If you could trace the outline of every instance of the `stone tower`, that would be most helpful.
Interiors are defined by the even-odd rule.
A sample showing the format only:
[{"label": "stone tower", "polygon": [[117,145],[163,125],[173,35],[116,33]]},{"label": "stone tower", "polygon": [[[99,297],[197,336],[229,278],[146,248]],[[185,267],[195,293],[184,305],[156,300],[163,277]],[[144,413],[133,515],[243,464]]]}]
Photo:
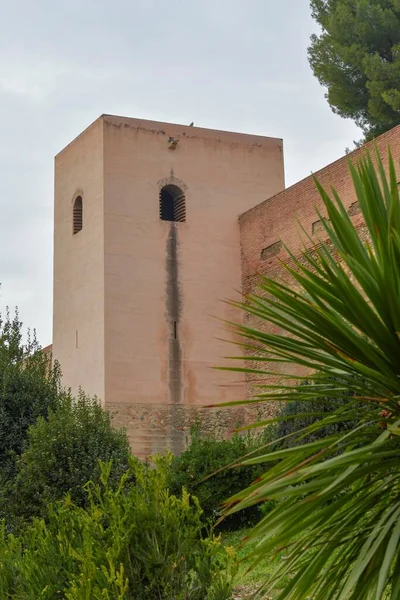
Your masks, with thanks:
[{"label": "stone tower", "polygon": [[[133,451],[141,456],[169,447],[175,452],[182,450],[189,421],[205,405],[244,398],[244,379],[241,375],[212,369],[223,364],[223,356],[241,353],[223,340],[230,339],[218,319],[238,321],[240,314],[222,300],[237,299],[241,284],[241,260],[238,216],[284,188],[283,143],[278,139],[203,129],[193,127],[103,115],[62,151],[55,159],[54,295],[53,357],[61,363],[64,384],[76,393],[79,387],[91,395],[97,395],[119,424],[127,428]],[[211,422],[216,414],[204,410],[205,423]]]}]

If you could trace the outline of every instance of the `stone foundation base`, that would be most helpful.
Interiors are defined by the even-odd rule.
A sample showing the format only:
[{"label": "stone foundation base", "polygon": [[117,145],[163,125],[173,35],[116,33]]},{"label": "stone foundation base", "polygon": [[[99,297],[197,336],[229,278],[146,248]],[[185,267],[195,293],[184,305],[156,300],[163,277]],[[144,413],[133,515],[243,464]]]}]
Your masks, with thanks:
[{"label": "stone foundation base", "polygon": [[198,423],[201,430],[206,434],[214,434],[222,438],[230,437],[237,428],[261,419],[267,419],[276,414],[277,403],[248,405],[235,407],[210,408],[179,405],[123,403],[113,404],[109,403],[105,406],[112,416],[114,427],[122,427],[127,430],[132,452],[140,458],[170,450],[175,454],[182,452],[185,448],[189,439],[191,427]]}]

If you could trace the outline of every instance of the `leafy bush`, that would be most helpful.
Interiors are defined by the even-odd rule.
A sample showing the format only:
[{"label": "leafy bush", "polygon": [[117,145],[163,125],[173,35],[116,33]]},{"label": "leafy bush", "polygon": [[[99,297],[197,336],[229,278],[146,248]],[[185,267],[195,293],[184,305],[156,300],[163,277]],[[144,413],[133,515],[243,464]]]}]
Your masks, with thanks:
[{"label": "leafy bush", "polygon": [[49,409],[54,408],[61,393],[60,372],[57,365],[51,366],[48,358],[41,352],[35,336],[29,337],[25,345],[22,341],[22,326],[17,313],[12,318],[8,312],[5,319],[0,318],[0,476],[6,479],[14,475],[16,459],[21,454],[28,429],[39,417],[46,417]]},{"label": "leafy bush", "polygon": [[262,517],[264,517],[275,509],[278,503],[276,500],[267,500],[260,505],[260,513]]},{"label": "leafy bush", "polygon": [[[235,560],[234,551],[224,548],[217,537],[202,537],[201,510],[197,500],[184,492],[179,498],[170,494],[166,488],[166,474],[170,458],[158,459],[156,467],[152,469],[133,461],[129,471],[121,477],[118,487],[110,485],[111,463],[101,466],[100,483],[90,482],[86,487],[87,498],[86,509],[77,505],[68,497],[50,509],[48,523],[36,519],[21,538],[5,534],[4,529],[0,536],[0,597],[15,600],[53,600],[57,598],[68,600],[162,600],[226,600],[231,597]],[[128,483],[134,478],[135,485]]]},{"label": "leafy bush", "polygon": [[[267,442],[268,429],[263,435],[257,436],[248,435],[244,436],[236,434],[228,440],[221,440],[212,435],[202,436],[198,427],[194,427],[191,432],[191,440],[186,450],[174,459],[171,466],[169,485],[172,492],[177,494],[183,488],[196,495],[204,512],[204,517],[215,522],[222,513],[222,504],[232,495],[252,483],[262,472],[259,466],[224,468],[236,463],[247,454]],[[222,526],[227,529],[235,529],[243,527],[258,520],[260,516],[259,507],[253,507],[237,513],[223,521]]]},{"label": "leafy bush", "polygon": [[[336,397],[325,396],[309,400],[294,400],[283,403],[279,413],[280,420],[276,425],[274,432],[275,439],[287,438],[278,444],[281,447],[290,447],[303,443],[310,442],[322,439],[340,432],[349,431],[357,425],[358,419],[354,419],[346,421],[339,420],[329,423],[322,427],[319,426],[319,422],[325,417],[342,408],[346,407],[348,400],[355,395],[350,391],[344,389],[342,397]],[[339,385],[344,385],[337,377],[331,378],[326,381],[334,388]],[[358,417],[361,418],[365,405],[360,403]],[[313,384],[311,381],[305,381],[302,387]],[[315,428],[310,427],[315,424]]]},{"label": "leafy bush", "polygon": [[9,496],[14,514],[27,518],[37,515],[43,515],[48,505],[56,500],[60,499],[68,492],[73,502],[79,506],[83,506],[88,497],[83,488],[87,481],[99,482],[100,476],[99,460],[106,462],[112,460],[112,471],[110,477],[110,482],[118,480],[128,466],[130,454],[129,444],[125,431],[112,428],[109,413],[102,409],[97,401],[81,395],[76,399],[67,396],[61,400],[56,408],[49,413],[47,421],[42,416],[29,428],[26,448],[18,462],[17,478],[12,482]]}]

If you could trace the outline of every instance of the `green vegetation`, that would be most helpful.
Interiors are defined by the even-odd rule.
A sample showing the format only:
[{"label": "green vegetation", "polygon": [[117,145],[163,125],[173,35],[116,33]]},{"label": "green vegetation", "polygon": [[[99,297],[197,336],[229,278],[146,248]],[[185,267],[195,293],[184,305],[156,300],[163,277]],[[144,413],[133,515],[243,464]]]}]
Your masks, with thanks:
[{"label": "green vegetation", "polygon": [[[239,325],[235,328],[251,346],[256,344],[259,369],[253,369],[259,376],[266,372],[265,363],[284,364],[284,375],[274,370],[276,381],[263,387],[255,400],[309,402],[322,397],[332,398],[333,410],[302,430],[291,434],[295,443],[283,449],[272,444],[260,455],[242,461],[245,466],[264,464],[265,472],[257,482],[232,498],[228,515],[261,502],[273,500],[278,504],[251,530],[250,539],[257,540],[253,560],[272,560],[278,549],[287,553],[287,559],[280,564],[266,583],[266,593],[273,593],[278,600],[377,599],[397,600],[400,596],[400,403],[400,217],[398,179],[392,159],[388,178],[378,157],[376,168],[369,156],[356,169],[350,166],[357,198],[364,218],[368,242],[361,239],[339,197],[333,192],[331,197],[319,186],[329,220],[323,221],[331,245],[322,244],[312,252],[307,252],[298,260],[290,254],[291,266],[286,266],[293,282],[285,285],[267,278],[261,278],[259,293],[249,298],[244,310],[276,325],[283,335]],[[289,372],[290,365],[301,365],[313,372],[312,382],[304,386],[305,378]],[[323,429],[328,436],[306,442],[307,437]]]},{"label": "green vegetation", "polygon": [[[340,406],[345,406],[349,398],[355,395],[350,391],[343,391],[343,396],[338,398],[333,398],[328,396],[316,398],[309,401],[301,400],[295,400],[283,403],[278,415],[280,419],[273,429],[275,444],[275,448],[279,445],[280,449],[291,447],[307,441],[314,441],[326,438],[330,435],[343,431],[348,431],[357,426],[358,420],[343,421],[328,423],[322,428],[317,427],[312,429],[309,433],[304,434],[304,430],[319,422],[324,417],[328,415]],[[333,387],[345,384],[338,378],[332,378],[327,380]],[[358,406],[358,417],[364,410],[364,406],[361,402]],[[303,385],[310,385],[311,381],[305,381]]]},{"label": "green vegetation", "polygon": [[309,60],[315,75],[321,84],[327,88],[327,99],[334,112],[344,117],[353,119],[362,130],[367,140],[381,134],[400,123],[400,4],[398,0],[311,0],[312,16],[322,28],[322,34],[312,36],[309,51]]},{"label": "green vegetation", "polygon": [[11,477],[15,472],[17,458],[22,452],[28,429],[39,417],[46,417],[49,410],[55,408],[58,399],[61,394],[60,371],[57,365],[50,366],[48,358],[39,351],[39,346],[34,336],[29,336],[26,344],[22,344],[22,326],[17,313],[12,318],[8,312],[4,320],[0,314],[0,479]]},{"label": "green vegetation", "polygon": [[60,371],[57,365],[52,367],[35,340],[22,344],[22,324],[8,315],[0,325],[0,457],[0,598],[7,600],[130,600],[228,600],[231,596],[233,577],[236,571],[236,558],[234,550],[225,548],[217,537],[207,531],[198,500],[179,487],[175,495],[169,492],[167,483],[172,457],[156,458],[153,465],[142,464],[131,455],[125,431],[113,429],[109,414],[102,409],[98,402],[82,395],[75,399],[60,386]]},{"label": "green vegetation", "polygon": [[17,472],[9,493],[9,499],[14,514],[25,519],[35,516],[44,516],[49,504],[64,497],[68,492],[75,505],[84,506],[87,497],[83,486],[90,480],[97,484],[100,480],[100,470],[99,461],[105,462],[112,461],[109,484],[118,481],[127,468],[130,455],[129,443],[125,432],[112,427],[109,413],[103,410],[97,401],[81,395],[77,400],[67,396],[60,399],[57,407],[49,412],[46,419],[42,416],[28,430],[25,448],[17,464]]},{"label": "green vegetation", "polygon": [[0,535],[0,595],[2,599],[25,600],[53,600],[58,597],[67,600],[201,600],[227,600],[231,597],[232,579],[235,569],[235,556],[233,550],[225,548],[219,540],[211,535],[207,537],[202,536],[201,510],[196,499],[183,492],[180,498],[169,494],[166,488],[166,475],[169,458],[163,458],[152,469],[133,461],[117,486],[109,486],[111,463],[101,465],[101,483],[87,483],[86,490],[88,499],[85,509],[73,503],[69,496],[50,510],[47,521],[35,520],[21,536],[6,535],[4,529]]},{"label": "green vegetation", "polygon": [[0,317],[0,518],[7,518],[7,528],[23,525],[25,520],[44,514],[50,502],[63,498],[68,491],[74,502],[81,504],[85,498],[83,486],[90,479],[98,483],[100,474],[98,461],[113,461],[112,477],[117,481],[127,466],[130,454],[128,441],[125,433],[112,428],[109,415],[95,401],[82,396],[75,400],[61,386],[61,373],[57,364],[51,365],[48,356],[41,352],[35,337],[28,337],[27,343],[23,343],[22,325],[17,312],[13,318],[8,313],[3,321]]},{"label": "green vegetation", "polygon": [[[247,435],[241,436],[237,434],[228,439],[219,439],[214,435],[201,436],[199,427],[193,427],[191,433],[191,440],[186,450],[180,455],[174,458],[171,467],[169,479],[169,487],[173,493],[180,493],[183,487],[198,498],[206,519],[215,524],[222,514],[222,506],[225,500],[234,493],[239,492],[243,487],[251,484],[262,472],[262,466],[231,466],[237,463],[248,453],[255,451],[268,441],[267,432],[256,436]],[[222,522],[222,528],[237,529],[249,525],[258,521],[260,517],[260,508],[256,506],[236,513]]]},{"label": "green vegetation", "polygon": [[[237,552],[239,563],[237,575],[235,579],[236,584],[235,589],[237,594],[240,594],[240,598],[244,600],[251,600],[253,594],[260,590],[267,580],[274,576],[274,574],[278,568],[286,559],[285,552],[277,552],[272,560],[259,562],[251,568],[251,555],[256,549],[257,542],[254,540],[246,540],[251,533],[251,528],[245,528],[237,531],[224,532],[222,539],[225,546],[235,548]],[[274,590],[277,595],[279,590]]]}]

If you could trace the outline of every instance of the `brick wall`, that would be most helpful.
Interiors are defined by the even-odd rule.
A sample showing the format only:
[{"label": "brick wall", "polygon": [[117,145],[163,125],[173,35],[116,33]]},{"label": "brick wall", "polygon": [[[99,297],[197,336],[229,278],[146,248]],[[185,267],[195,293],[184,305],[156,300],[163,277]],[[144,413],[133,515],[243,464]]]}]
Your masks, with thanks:
[{"label": "brick wall", "polygon": [[[324,217],[323,204],[316,187],[313,177],[309,176],[298,183],[242,214],[239,220],[241,237],[242,279],[243,293],[247,295],[256,291],[260,273],[284,282],[288,276],[280,261],[286,259],[285,244],[297,258],[301,254],[305,237],[301,232],[301,226],[315,243],[324,238],[324,230],[321,221]],[[365,146],[329,165],[315,174],[318,180],[328,192],[333,187],[338,192],[354,223],[360,229],[361,237],[365,236],[362,224],[362,219],[356,200],[348,165],[349,159],[354,165],[369,151],[373,155],[375,144],[386,168],[389,146],[397,164],[400,156],[400,125]],[[245,320],[251,327],[259,327],[276,332],[277,328],[259,321],[255,316],[246,315]],[[253,395],[253,385],[261,379],[250,374],[247,381],[247,396]],[[272,367],[283,373],[284,365]],[[313,242],[306,241],[306,246],[310,247]],[[321,219],[318,215],[316,209],[321,211]]]}]

